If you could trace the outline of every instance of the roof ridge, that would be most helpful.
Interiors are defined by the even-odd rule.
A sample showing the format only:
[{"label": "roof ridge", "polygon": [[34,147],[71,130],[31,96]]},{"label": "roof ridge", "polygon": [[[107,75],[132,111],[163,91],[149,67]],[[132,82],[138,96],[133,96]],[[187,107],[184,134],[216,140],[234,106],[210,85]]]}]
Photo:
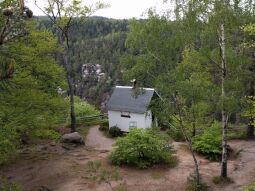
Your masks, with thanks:
[{"label": "roof ridge", "polygon": [[[126,88],[130,89],[134,87],[130,86],[114,86],[117,88]],[[140,87],[146,90],[151,90],[155,91],[155,89],[153,88],[148,88]]]}]

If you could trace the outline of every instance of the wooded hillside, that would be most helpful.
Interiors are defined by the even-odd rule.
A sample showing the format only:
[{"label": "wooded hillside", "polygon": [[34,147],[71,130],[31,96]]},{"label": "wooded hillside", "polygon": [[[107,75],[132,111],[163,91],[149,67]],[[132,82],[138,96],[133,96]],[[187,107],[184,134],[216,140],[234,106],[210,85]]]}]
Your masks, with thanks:
[{"label": "wooded hillside", "polygon": [[[123,84],[120,65],[120,57],[126,52],[125,43],[128,30],[128,20],[118,20],[99,17],[88,17],[80,23],[79,21],[75,21],[70,33],[70,44],[71,48],[70,53],[70,58],[75,66],[75,85],[76,83],[75,92],[76,95],[87,100],[91,103],[98,105],[100,108],[101,102],[103,107],[108,97],[112,87],[117,84]],[[42,24],[39,26],[51,29],[52,27],[49,20],[45,17],[39,17],[38,21]]]}]

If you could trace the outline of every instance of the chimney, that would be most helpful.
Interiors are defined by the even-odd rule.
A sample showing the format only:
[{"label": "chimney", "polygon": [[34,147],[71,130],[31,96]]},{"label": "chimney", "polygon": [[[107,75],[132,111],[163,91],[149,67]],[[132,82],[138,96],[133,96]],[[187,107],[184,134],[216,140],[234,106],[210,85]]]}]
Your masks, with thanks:
[{"label": "chimney", "polygon": [[137,81],[138,80],[134,79],[130,81],[133,83],[133,87],[131,88],[135,89],[137,86]]}]

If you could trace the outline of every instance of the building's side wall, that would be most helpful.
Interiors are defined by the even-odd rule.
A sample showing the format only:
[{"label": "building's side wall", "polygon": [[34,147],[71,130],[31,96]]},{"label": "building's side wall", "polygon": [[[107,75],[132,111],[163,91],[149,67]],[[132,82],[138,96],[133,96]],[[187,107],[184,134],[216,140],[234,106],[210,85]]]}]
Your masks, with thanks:
[{"label": "building's side wall", "polygon": [[152,112],[151,111],[147,111],[144,115],[145,121],[145,127],[147,128],[152,126]]},{"label": "building's side wall", "polygon": [[139,128],[147,128],[151,127],[152,123],[152,116],[150,111],[149,111],[145,114],[129,113],[130,118],[124,117],[121,116],[122,113],[119,111],[108,111],[109,125],[109,127],[116,126],[117,126],[123,131],[128,132],[129,128],[131,124],[137,124],[135,125]]}]

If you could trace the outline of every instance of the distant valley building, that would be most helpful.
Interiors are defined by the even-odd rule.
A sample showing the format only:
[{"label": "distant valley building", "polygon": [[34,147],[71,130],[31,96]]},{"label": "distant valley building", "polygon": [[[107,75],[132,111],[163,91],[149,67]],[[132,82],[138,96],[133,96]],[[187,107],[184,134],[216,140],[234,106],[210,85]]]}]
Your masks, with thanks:
[{"label": "distant valley building", "polygon": [[109,122],[109,127],[118,126],[123,132],[128,132],[130,128],[148,128],[152,126],[153,121],[154,117],[149,107],[153,98],[158,97],[158,95],[155,90],[151,88],[135,88],[127,86],[116,86],[113,92],[107,105]]}]

